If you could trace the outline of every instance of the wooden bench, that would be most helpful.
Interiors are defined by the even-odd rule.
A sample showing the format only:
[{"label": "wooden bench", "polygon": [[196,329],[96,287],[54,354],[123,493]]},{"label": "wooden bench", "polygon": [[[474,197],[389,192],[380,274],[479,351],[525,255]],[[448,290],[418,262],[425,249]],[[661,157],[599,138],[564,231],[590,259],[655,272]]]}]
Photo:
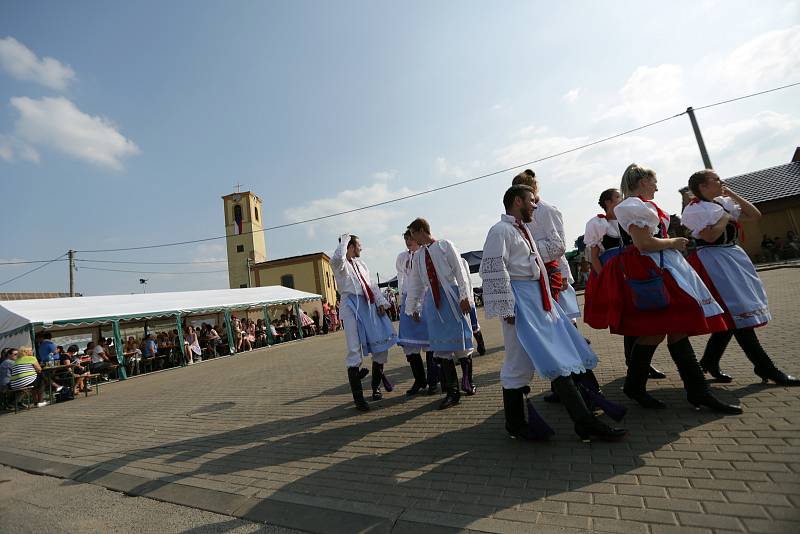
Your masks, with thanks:
[{"label": "wooden bench", "polygon": [[30,396],[34,389],[33,385],[24,388],[13,390],[15,389],[7,389],[2,391],[4,398],[10,398],[14,408],[14,413],[17,414],[19,410],[19,403],[24,396]]},{"label": "wooden bench", "polygon": [[94,381],[94,390],[98,396],[100,392],[101,374],[97,373],[91,373],[89,374],[81,375],[84,379],[84,396],[88,397],[89,392],[87,388],[91,386]]}]

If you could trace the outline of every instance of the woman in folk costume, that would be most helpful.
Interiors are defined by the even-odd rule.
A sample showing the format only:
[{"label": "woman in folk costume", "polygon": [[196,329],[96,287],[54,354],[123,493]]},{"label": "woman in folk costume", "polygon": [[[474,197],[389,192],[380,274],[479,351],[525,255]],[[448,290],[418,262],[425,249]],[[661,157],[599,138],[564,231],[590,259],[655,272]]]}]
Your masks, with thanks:
[{"label": "woman in folk costume", "polygon": [[736,244],[737,238],[744,238],[740,233],[740,221],[757,220],[761,217],[760,211],[748,201],[725,187],[717,174],[711,170],[706,169],[693,174],[689,180],[689,187],[696,198],[684,209],[681,222],[691,231],[698,247],[689,258],[689,263],[693,266],[724,310],[724,318],[727,329],[713,334],[710,338],[700,363],[703,370],[722,382],[731,382],[732,378],[720,371],[719,362],[731,338],[735,337],[747,357],[754,364],[754,372],[765,382],[771,380],[781,386],[800,386],[800,380],[784,373],[776,367],[758,340],[754,328],[765,325],[771,318],[765,289],[750,259],[741,247]]},{"label": "woman in folk costume", "polygon": [[625,199],[614,208],[625,250],[607,262],[597,280],[598,287],[605,287],[606,299],[591,299],[587,304],[593,308],[585,314],[593,328],[609,328],[612,333],[637,337],[632,350],[624,387],[625,394],[645,408],[656,409],[666,406],[648,394],[646,388],[651,360],[658,346],[666,336],[669,351],[683,381],[688,401],[696,407],[706,406],[717,412],[735,414],[743,413],[740,406],[725,404],[713,397],[687,336],[707,334],[725,329],[721,308],[680,252],[686,248],[688,239],[666,237],[669,218],[652,200],[657,189],[657,179],[654,171],[632,164],[626,170],[622,178],[621,191]]},{"label": "woman in folk costume", "polygon": [[357,235],[345,234],[339,238],[339,245],[332,255],[330,261],[341,298],[340,318],[343,323],[348,352],[346,358],[347,374],[356,407],[359,411],[368,411],[369,407],[364,399],[361,381],[370,371],[360,368],[364,356],[371,353],[373,360],[372,368],[373,374],[372,378],[373,400],[379,400],[382,396],[379,388],[382,382],[387,391],[391,391],[393,387],[383,373],[383,367],[388,358],[388,349],[396,343],[396,337],[386,312],[387,302],[376,284],[371,283],[368,267],[360,258],[361,244]]},{"label": "woman in folk costume", "polygon": [[[598,277],[607,262],[622,251],[619,224],[614,213],[614,208],[623,200],[620,193],[615,187],[602,192],[599,199],[599,205],[605,212],[595,216],[586,223],[584,238],[584,242],[592,269],[584,292],[584,301],[588,302],[594,298],[605,299],[604,288],[597,287],[597,281]],[[631,350],[635,341],[635,336],[624,336],[624,348],[626,367],[629,363]],[[663,373],[651,365],[649,372],[649,378],[662,379],[667,377]],[[604,314],[605,310],[602,306],[584,306],[584,314],[588,314],[592,310],[601,310]],[[590,324],[589,318],[584,321]]]},{"label": "woman in folk costume", "polygon": [[454,244],[447,240],[437,240],[433,238],[428,221],[418,217],[408,227],[412,237],[422,248],[418,251],[407,282],[406,314],[413,316],[415,321],[424,320],[427,326],[429,346],[441,363],[443,388],[447,395],[437,409],[444,409],[458,404],[460,397],[458,378],[454,361],[470,356],[472,352],[472,333],[468,316],[470,309],[468,296],[469,286],[460,263],[460,255]]},{"label": "woman in folk costume", "polygon": [[[428,338],[427,325],[421,321],[415,321],[405,313],[406,307],[407,283],[414,261],[419,261],[416,254],[419,249],[419,244],[411,238],[411,231],[407,230],[403,235],[407,249],[399,254],[396,261],[398,288],[400,299],[400,317],[399,334],[397,344],[402,347],[412,370],[415,381],[411,388],[406,392],[406,396],[412,396],[425,389],[428,384],[425,368],[421,356],[422,351],[426,351],[428,346]],[[433,361],[433,353],[428,351],[427,356],[429,373],[432,375],[434,371],[437,376],[432,385],[434,389],[438,379],[438,368]]]},{"label": "woman in folk costume", "polygon": [[527,169],[514,177],[512,185],[523,184],[533,188],[536,208],[529,224],[529,231],[532,235],[540,252],[541,257],[547,270],[549,284],[552,297],[556,300],[569,318],[575,320],[581,316],[576,293],[572,285],[574,280],[565,255],[566,249],[566,240],[562,214],[557,208],[541,199],[538,183],[534,171]]},{"label": "woman in folk costume", "polygon": [[501,318],[506,355],[500,372],[507,432],[513,437],[531,440],[546,438],[553,431],[537,415],[529,402],[529,425],[525,421],[523,397],[530,391],[528,384],[535,372],[552,382],[553,391],[559,396],[575,425],[575,432],[585,441],[593,436],[603,439],[617,439],[625,434],[626,430],[612,428],[596,418],[585,402],[580,391],[585,389],[583,375],[597,364],[597,357],[561,308],[552,299],[547,281],[547,271],[526,223],[530,222],[534,208],[532,187],[518,184],[506,191],[503,201],[506,212],[490,230],[484,245],[480,273],[483,283],[483,294],[486,316]]}]

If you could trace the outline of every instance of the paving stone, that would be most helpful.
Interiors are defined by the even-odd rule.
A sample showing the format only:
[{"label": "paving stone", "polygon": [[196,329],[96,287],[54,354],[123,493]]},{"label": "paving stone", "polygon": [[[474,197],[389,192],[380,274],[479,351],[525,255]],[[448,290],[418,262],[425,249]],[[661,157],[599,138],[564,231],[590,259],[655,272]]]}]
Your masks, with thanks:
[{"label": "paving stone", "polygon": [[680,499],[674,498],[667,498],[645,497],[645,504],[648,509],[657,509],[671,511],[703,512],[702,510],[700,502],[696,500]]},{"label": "paving stone", "polygon": [[742,524],[738,518],[709,514],[698,514],[683,512],[678,512],[678,519],[681,525],[696,526],[718,529],[741,530]]},{"label": "paving stone", "polygon": [[648,531],[648,527],[646,523],[642,523],[630,521],[611,519],[597,518],[592,521],[593,529],[597,531],[608,532],[623,534],[646,534]]}]

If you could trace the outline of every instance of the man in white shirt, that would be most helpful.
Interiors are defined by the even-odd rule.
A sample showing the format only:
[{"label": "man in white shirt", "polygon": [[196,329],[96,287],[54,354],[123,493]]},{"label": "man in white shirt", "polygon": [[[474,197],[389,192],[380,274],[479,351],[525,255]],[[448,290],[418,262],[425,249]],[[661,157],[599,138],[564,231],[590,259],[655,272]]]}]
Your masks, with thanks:
[{"label": "man in white shirt", "polygon": [[472,352],[472,332],[468,318],[470,307],[468,295],[469,286],[460,262],[460,256],[454,244],[447,240],[437,240],[432,236],[430,226],[424,218],[416,218],[408,227],[414,240],[422,247],[415,255],[418,259],[413,265],[407,281],[407,292],[405,313],[417,320],[423,320],[427,323],[429,346],[435,356],[440,359],[446,396],[437,409],[444,409],[458,404],[460,399],[459,384],[455,361],[469,356]]},{"label": "man in white shirt", "polygon": [[555,432],[531,408],[530,419],[539,423],[530,427],[525,420],[523,397],[531,390],[528,384],[534,372],[551,381],[553,389],[560,397],[575,425],[575,432],[585,441],[593,436],[603,439],[616,439],[625,434],[625,430],[612,428],[598,420],[586,405],[578,388],[599,399],[599,391],[588,386],[583,375],[597,364],[596,356],[561,308],[551,298],[545,267],[528,227],[534,208],[532,187],[514,184],[504,195],[503,201],[506,212],[490,230],[485,242],[480,272],[483,282],[485,312],[487,317],[499,317],[502,321],[505,350],[505,356],[500,375],[502,386],[507,431],[512,437],[530,440],[545,439]]},{"label": "man in white shirt", "polygon": [[364,262],[360,258],[362,248],[358,236],[345,233],[339,239],[339,245],[332,255],[330,262],[341,298],[340,317],[343,323],[347,345],[346,363],[348,378],[356,408],[361,411],[369,411],[369,406],[364,399],[361,379],[368,374],[368,370],[360,368],[364,356],[372,354],[372,378],[373,400],[379,400],[383,397],[380,390],[381,382],[388,393],[394,388],[382,371],[387,360],[389,348],[395,344],[397,338],[390,321],[386,314],[388,303],[376,284],[371,281],[369,270]]}]

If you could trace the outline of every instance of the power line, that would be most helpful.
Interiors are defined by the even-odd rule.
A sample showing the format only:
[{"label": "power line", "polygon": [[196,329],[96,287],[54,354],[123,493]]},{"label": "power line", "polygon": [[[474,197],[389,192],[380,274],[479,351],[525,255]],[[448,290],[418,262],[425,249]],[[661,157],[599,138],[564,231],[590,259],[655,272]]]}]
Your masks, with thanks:
[{"label": "power line", "polygon": [[[111,260],[79,259],[75,259],[76,262],[87,263],[125,264],[154,265],[184,265],[207,264],[212,264],[227,263],[227,260],[213,260],[203,261],[181,262],[157,262],[135,261]],[[0,266],[19,265],[25,264],[50,263],[55,260],[20,260],[18,261],[0,262]],[[54,261],[69,261],[68,257]]]},{"label": "power line", "polygon": [[143,274],[166,275],[179,275],[202,274],[207,274],[228,272],[228,270],[200,271],[178,272],[151,271],[129,270],[103,268],[81,266],[78,270],[88,270],[114,272],[129,273]]},{"label": "power line", "polygon": [[[552,154],[527,162],[442,186],[390,199],[385,201],[304,220],[263,228],[259,230],[247,232],[238,235],[246,235],[276,230],[319,221],[382,206],[425,195],[481,180],[538,163],[584,149],[666,122],[686,114],[686,110],[682,112],[612,135],[556,153]],[[227,234],[205,238],[143,246],[106,249],[84,250],[75,251],[83,253],[116,252],[151,249],[193,244],[228,238]],[[781,90],[800,85],[800,82],[794,83],[694,108],[695,111],[709,108]]]},{"label": "power line", "polygon": [[67,255],[67,252],[41,265],[12,278],[0,283],[0,287],[21,278],[41,269],[49,265],[54,262],[59,261],[59,259]]}]

